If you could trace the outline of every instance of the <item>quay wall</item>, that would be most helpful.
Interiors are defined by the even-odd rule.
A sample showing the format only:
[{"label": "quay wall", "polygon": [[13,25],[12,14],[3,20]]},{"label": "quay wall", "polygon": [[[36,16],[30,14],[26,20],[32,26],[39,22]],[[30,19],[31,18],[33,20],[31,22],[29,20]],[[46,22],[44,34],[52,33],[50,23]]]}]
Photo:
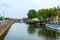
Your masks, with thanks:
[{"label": "quay wall", "polygon": [[11,20],[7,21],[6,22],[6,23],[2,25],[0,25],[1,26],[0,29],[0,40],[4,40],[4,37],[7,33],[11,26],[11,25],[15,23],[15,21]]}]

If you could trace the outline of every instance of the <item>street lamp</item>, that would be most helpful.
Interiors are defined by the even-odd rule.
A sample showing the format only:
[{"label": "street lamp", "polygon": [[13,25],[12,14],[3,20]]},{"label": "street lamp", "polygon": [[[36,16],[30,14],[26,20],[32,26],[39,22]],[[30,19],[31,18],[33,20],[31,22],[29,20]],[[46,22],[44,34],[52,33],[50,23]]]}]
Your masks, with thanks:
[{"label": "street lamp", "polygon": [[4,16],[6,15],[4,15],[5,11],[3,9],[3,22],[5,20]]}]

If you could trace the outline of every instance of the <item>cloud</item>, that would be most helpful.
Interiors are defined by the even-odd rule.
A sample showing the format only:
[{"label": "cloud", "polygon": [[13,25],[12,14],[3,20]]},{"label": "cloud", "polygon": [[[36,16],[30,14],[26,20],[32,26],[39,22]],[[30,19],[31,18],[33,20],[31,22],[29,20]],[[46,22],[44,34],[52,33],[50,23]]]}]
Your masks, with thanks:
[{"label": "cloud", "polygon": [[[48,8],[52,7],[56,6],[54,7],[58,6],[59,3],[60,5],[60,0],[0,0],[0,10],[1,8],[5,9],[6,13],[5,12],[6,16],[11,17],[14,17],[15,15],[15,18],[17,13],[19,13],[17,14],[21,16],[20,17],[26,16],[26,15],[28,11],[28,10],[32,9],[36,9],[36,10],[44,8]],[[11,16],[11,14],[12,14],[12,15]],[[13,15],[14,15],[14,16],[13,16]],[[19,17],[19,16],[18,16],[18,17]]]},{"label": "cloud", "polygon": [[8,8],[12,7],[8,4],[4,3],[3,3],[0,5]]}]

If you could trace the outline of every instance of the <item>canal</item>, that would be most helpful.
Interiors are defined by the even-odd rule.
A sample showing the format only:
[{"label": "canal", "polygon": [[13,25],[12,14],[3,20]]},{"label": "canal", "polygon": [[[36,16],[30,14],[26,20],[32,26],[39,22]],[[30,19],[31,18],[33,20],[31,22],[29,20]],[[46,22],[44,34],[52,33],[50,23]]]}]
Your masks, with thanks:
[{"label": "canal", "polygon": [[48,30],[42,26],[30,25],[23,23],[17,23],[13,24],[6,35],[5,34],[4,40],[59,40],[60,38],[60,34],[59,33],[54,31]]}]

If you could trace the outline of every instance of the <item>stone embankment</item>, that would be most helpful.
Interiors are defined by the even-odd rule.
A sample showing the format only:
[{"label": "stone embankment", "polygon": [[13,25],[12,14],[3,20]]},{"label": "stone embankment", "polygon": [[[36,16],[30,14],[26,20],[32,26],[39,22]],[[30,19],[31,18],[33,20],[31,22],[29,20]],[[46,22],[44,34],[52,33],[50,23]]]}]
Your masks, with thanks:
[{"label": "stone embankment", "polygon": [[3,40],[5,35],[6,35],[12,24],[13,24],[20,21],[21,20],[16,19],[12,20],[14,19],[10,20],[8,20],[0,21],[0,40]]},{"label": "stone embankment", "polygon": [[9,29],[13,22],[12,20],[7,20],[9,21],[2,22],[2,24],[0,26],[0,37],[4,34],[7,29]]}]

